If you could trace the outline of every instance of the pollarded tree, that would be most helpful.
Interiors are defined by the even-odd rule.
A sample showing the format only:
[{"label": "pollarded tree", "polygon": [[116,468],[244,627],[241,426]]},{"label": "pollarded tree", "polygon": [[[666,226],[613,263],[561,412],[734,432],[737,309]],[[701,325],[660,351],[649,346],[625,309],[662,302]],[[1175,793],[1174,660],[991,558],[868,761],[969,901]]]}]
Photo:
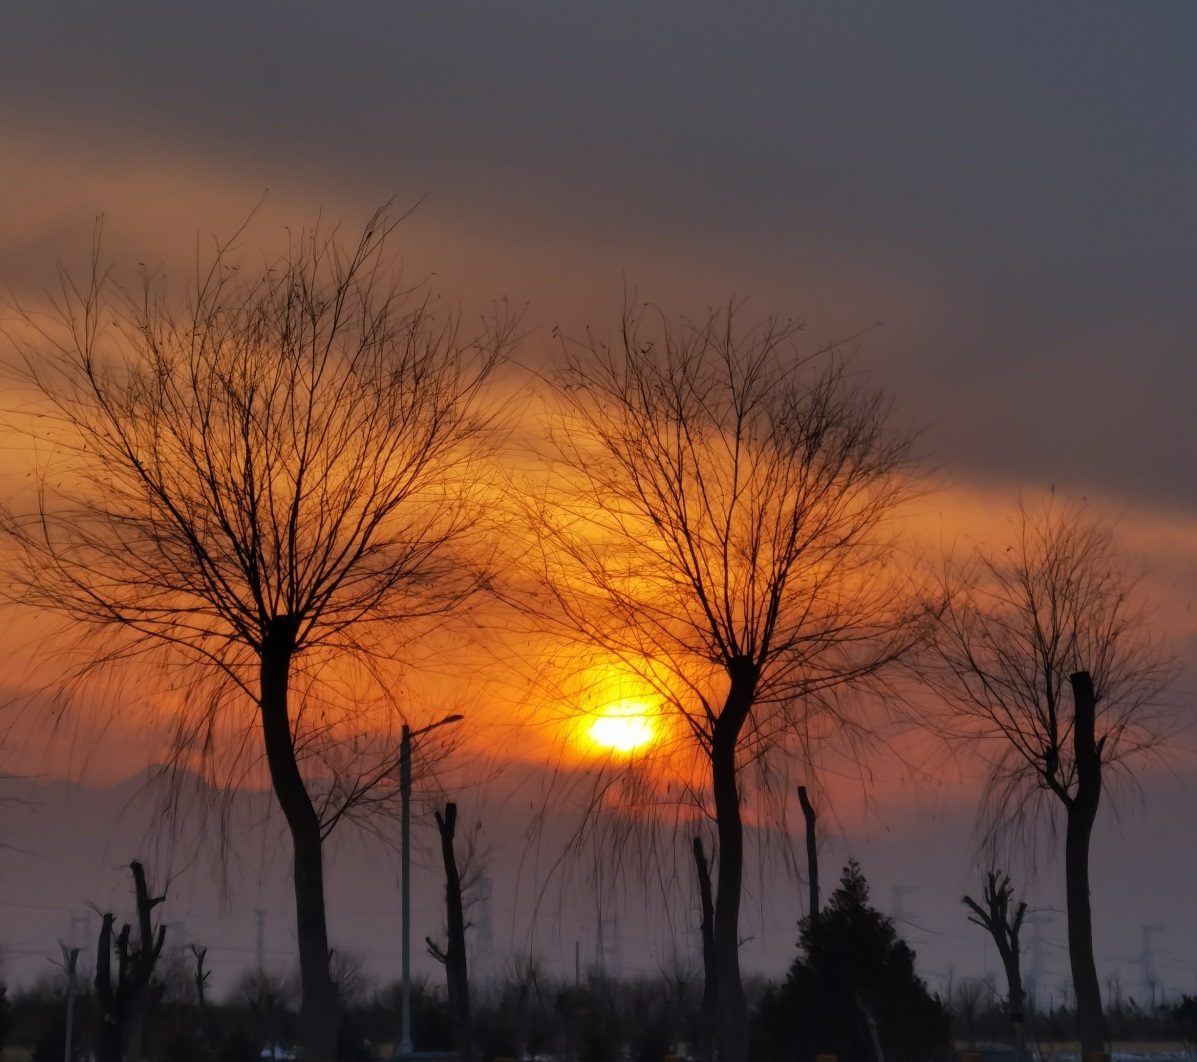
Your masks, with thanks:
[{"label": "pollarded tree", "polygon": [[42,456],[34,499],[9,498],[1,520],[18,604],[58,615],[92,638],[84,646],[119,679],[121,662],[134,660],[144,690],[145,661],[185,662],[200,692],[185,698],[174,726],[180,763],[237,780],[262,753],[292,841],[306,1057],[327,1060],[335,1050],[336,1014],[324,909],[322,842],[334,824],[392,780],[398,751],[390,737],[394,664],[414,639],[485,587],[490,577],[483,503],[494,416],[484,403],[487,384],[512,340],[513,318],[498,314],[477,338],[461,339],[456,320],[421,291],[403,285],[386,247],[396,223],[380,211],[349,247],[319,227],[298,236],[283,254],[252,270],[221,246],[184,298],[172,298],[160,278],[148,277],[134,298],[113,287],[95,259],[88,284],[76,285],[66,274],[50,314],[25,313],[15,338],[28,416],[21,424]]},{"label": "pollarded tree", "polygon": [[1171,732],[1174,718],[1165,695],[1175,667],[1152,641],[1134,578],[1115,547],[1112,531],[1082,507],[1049,500],[1039,507],[1018,509],[1010,547],[1000,551],[977,550],[973,557],[948,571],[949,600],[935,639],[940,664],[927,675],[950,713],[944,721],[948,732],[992,754],[990,778],[983,798],[982,817],[992,830],[1012,829],[1014,837],[1027,837],[1038,820],[1062,811],[1065,819],[1064,860],[1069,951],[1083,1052],[1101,1051],[1104,1038],[1100,990],[1094,962],[1089,877],[1090,838],[1103,790],[1118,773],[1126,775]]},{"label": "pollarded tree", "polygon": [[1019,936],[1027,910],[1026,901],[1020,901],[1012,912],[1013,888],[1010,877],[997,870],[989,870],[984,884],[981,904],[966,894],[962,901],[970,912],[968,920],[985,929],[993,939],[1004,968],[1007,980],[1007,1012],[1014,1029],[1014,1062],[1022,1062],[1025,1057],[1025,1035],[1026,1017],[1024,1007],[1025,996],[1021,974],[1021,956]]},{"label": "pollarded tree", "polygon": [[717,825],[716,884],[713,925],[719,1058],[732,1062],[746,1057],[747,1014],[738,958],[744,844],[741,810],[744,765],[772,763],[780,771],[814,731],[852,726],[839,712],[838,693],[879,673],[917,642],[927,610],[912,598],[888,521],[912,488],[909,440],[888,425],[889,402],[850,373],[832,349],[804,355],[794,344],[795,327],[775,320],[744,329],[730,306],[697,324],[669,322],[653,309],[627,313],[615,342],[567,345],[560,375],[561,414],[554,435],[562,465],[544,524],[545,574],[567,633],[651,686],[675,716],[706,777],[693,794]]},{"label": "pollarded tree", "polygon": [[425,937],[428,953],[445,967],[447,1004],[456,1052],[463,1062],[473,1062],[468,969],[465,932],[467,927],[464,912],[462,878],[455,850],[457,804],[448,801],[443,814],[439,809],[434,812],[442,849],[442,860],[446,877],[446,944],[443,949],[429,937]]}]

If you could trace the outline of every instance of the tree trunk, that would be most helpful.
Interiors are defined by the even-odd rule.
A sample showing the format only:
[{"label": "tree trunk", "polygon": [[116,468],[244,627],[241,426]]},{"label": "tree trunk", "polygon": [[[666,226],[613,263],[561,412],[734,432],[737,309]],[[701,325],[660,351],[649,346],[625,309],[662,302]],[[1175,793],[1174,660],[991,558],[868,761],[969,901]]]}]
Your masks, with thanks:
[{"label": "tree trunk", "polygon": [[322,841],[319,821],[297,766],[288,710],[288,688],[291,661],[299,626],[295,616],[274,617],[267,628],[261,650],[260,689],[260,710],[265,746],[273,789],[289,828],[293,844],[293,869],[302,996],[301,1026],[305,1057],[310,1062],[332,1062],[336,1051],[337,1017],[335,990],[330,974],[322,868]]},{"label": "tree trunk", "polygon": [[123,1051],[124,1017],[124,1000],[112,986],[111,969],[111,958],[114,948],[113,924],[115,917],[111,914],[104,914],[97,947],[96,973],[94,982],[99,1009],[100,1025],[97,1038],[97,1062],[121,1062]]},{"label": "tree trunk", "polygon": [[819,912],[819,886],[816,823],[816,814],[809,800],[805,786],[799,786],[797,791],[805,822],[806,836],[806,850],[808,867],[809,907],[808,913],[812,934],[816,931]]},{"label": "tree trunk", "polygon": [[1025,993],[1022,984],[1020,954],[1017,948],[1017,937],[1013,939],[1013,949],[1009,946],[1003,947],[1000,940],[995,937],[1006,975],[1008,987],[1007,1008],[1013,1031],[1014,1045],[1014,1062],[1024,1062],[1026,1055],[1025,1046],[1026,1028]]},{"label": "tree trunk", "polygon": [[743,861],[743,834],[737,783],[736,749],[739,735],[751,711],[758,674],[755,664],[745,656],[732,659],[729,669],[731,684],[725,705],[713,728],[711,754],[712,777],[718,841],[718,878],[714,914],[715,957],[717,968],[716,1037],[720,1062],[747,1062],[748,1012],[740,973],[738,920],[741,897]]},{"label": "tree trunk", "polygon": [[871,1010],[865,1003],[862,997],[857,993],[855,999],[868,1034],[874,1062],[885,1062],[884,1056],[876,1021]]},{"label": "tree trunk", "polygon": [[1069,954],[1075,994],[1082,1057],[1103,1050],[1105,1040],[1100,987],[1095,966],[1089,882],[1089,851],[1091,834],[1101,796],[1101,744],[1095,740],[1095,696],[1089,672],[1079,672],[1071,676],[1075,707],[1074,722],[1074,750],[1077,778],[1076,792],[1066,804],[1065,867]]},{"label": "tree trunk", "polygon": [[1014,1062],[1024,1062],[1026,1055],[1026,1027],[1025,994],[1022,982],[1020,954],[1016,935],[1011,942],[1012,946],[999,949],[1008,983],[1008,1014],[1013,1027],[1014,1049]]},{"label": "tree trunk", "polygon": [[712,1057],[712,1035],[716,1020],[718,992],[718,966],[716,957],[714,933],[714,907],[709,864],[704,851],[701,838],[696,836],[693,840],[693,851],[698,881],[701,916],[700,930],[701,934],[704,977],[700,1019],[700,1057],[708,1060]]},{"label": "tree trunk", "polygon": [[989,870],[983,892],[984,908],[966,894],[962,900],[972,913],[969,917],[970,921],[986,929],[994,941],[1003,965],[1008,984],[1007,1011],[1013,1027],[1014,1051],[1014,1062],[1025,1062],[1025,1032],[1024,993],[1021,976],[1021,955],[1019,937],[1027,909],[1026,902],[1020,902],[1012,915],[1009,908],[1013,893],[1009,876],[1002,877],[997,870]]},{"label": "tree trunk", "polygon": [[455,857],[454,843],[457,806],[451,802],[446,804],[444,817],[437,811],[435,816],[440,836],[446,878],[447,940],[445,955],[449,1017],[453,1025],[454,1046],[461,1062],[469,1062],[473,1055],[464,916],[460,876]]},{"label": "tree trunk", "polygon": [[1014,1045],[1014,1062],[1025,1062],[1026,1056],[1026,1024],[1025,995],[1020,978],[1017,983],[1010,981],[1008,997],[1008,1002],[1013,1031]]},{"label": "tree trunk", "polygon": [[146,1057],[145,1043],[146,1025],[152,1003],[152,979],[154,967],[163,947],[165,936],[165,926],[160,925],[155,935],[152,923],[152,909],[165,901],[165,895],[151,898],[143,866],[134,860],[130,866],[134,881],[138,926],[138,943],[136,952],[132,953],[128,962],[127,991],[127,1055],[135,1061]]}]

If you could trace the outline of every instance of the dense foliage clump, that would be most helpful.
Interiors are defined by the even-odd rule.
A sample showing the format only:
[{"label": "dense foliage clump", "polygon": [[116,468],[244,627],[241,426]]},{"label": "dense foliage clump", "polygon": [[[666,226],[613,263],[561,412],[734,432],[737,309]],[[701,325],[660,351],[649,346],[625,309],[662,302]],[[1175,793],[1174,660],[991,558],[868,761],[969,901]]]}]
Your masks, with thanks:
[{"label": "dense foliage clump", "polygon": [[794,962],[784,983],[766,993],[757,1012],[752,1045],[755,1060],[790,1058],[808,1061],[818,1054],[834,1054],[842,1062],[875,1062],[880,1055],[888,1062],[920,1062],[946,1056],[950,1048],[948,1012],[914,971],[915,952],[900,938],[892,921],[868,904],[868,886],[857,862],[850,861],[825,911],[799,922],[801,955]]}]

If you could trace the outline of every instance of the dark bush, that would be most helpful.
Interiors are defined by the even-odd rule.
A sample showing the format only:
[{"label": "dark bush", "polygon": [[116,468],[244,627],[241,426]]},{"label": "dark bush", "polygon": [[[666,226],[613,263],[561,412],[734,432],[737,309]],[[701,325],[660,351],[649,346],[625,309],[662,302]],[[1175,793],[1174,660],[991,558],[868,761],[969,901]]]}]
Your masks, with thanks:
[{"label": "dark bush", "polygon": [[874,1062],[873,1037],[875,1033],[886,1062],[920,1062],[945,1057],[950,1050],[948,1014],[939,999],[930,993],[914,969],[915,954],[897,934],[893,922],[868,904],[868,884],[855,861],[850,861],[836,890],[815,922],[805,918],[799,925],[801,951],[783,984],[767,991],[755,1013],[750,1055],[761,1062],[789,1059],[810,1062],[816,1054],[835,1054],[840,1062]]}]

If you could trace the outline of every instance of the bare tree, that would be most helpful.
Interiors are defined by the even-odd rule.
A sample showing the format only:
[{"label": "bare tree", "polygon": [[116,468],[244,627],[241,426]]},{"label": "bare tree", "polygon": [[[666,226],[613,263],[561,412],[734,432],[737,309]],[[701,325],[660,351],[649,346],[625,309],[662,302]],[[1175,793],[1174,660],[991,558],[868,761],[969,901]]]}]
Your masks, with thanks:
[{"label": "bare tree", "polygon": [[427,948],[430,955],[445,966],[448,1010],[453,1029],[454,1048],[461,1062],[472,1062],[474,1055],[472,1037],[468,967],[465,932],[468,926],[465,920],[462,876],[455,848],[457,804],[447,801],[443,815],[438,808],[434,813],[440,837],[443,864],[446,877],[446,920],[447,942],[443,950],[430,937],[426,937]]},{"label": "bare tree", "polygon": [[[114,933],[115,916],[110,913],[104,913],[97,950],[97,960],[94,984],[102,1015],[98,1052],[101,1062],[119,1062],[125,1055],[126,1039],[130,1057],[137,1059],[143,1057],[146,1022],[151,1003],[151,980],[165,940],[166,927],[160,924],[155,928],[152,923],[152,909],[165,901],[165,894],[155,897],[151,896],[144,870],[138,861],[129,864],[134,880],[138,930],[136,944],[131,941],[131,926],[126,923],[118,933]],[[117,959],[117,981],[113,986],[111,964],[113,953]]]},{"label": "bare tree", "polygon": [[962,901],[970,912],[969,921],[982,927],[991,935],[1002,961],[1007,980],[1007,1012],[1014,1029],[1014,1062],[1021,1062],[1025,1056],[1025,997],[1021,975],[1021,954],[1019,936],[1027,910],[1027,904],[1020,901],[1012,914],[1010,908],[1014,893],[1010,877],[996,870],[991,870],[987,873],[982,895],[983,906],[966,894]]},{"label": "bare tree", "polygon": [[903,568],[896,562],[888,519],[911,489],[909,440],[887,426],[888,402],[852,375],[832,349],[803,355],[793,342],[795,326],[775,320],[744,329],[730,306],[695,324],[670,322],[652,308],[627,312],[616,340],[566,345],[559,390],[565,410],[555,429],[562,481],[544,517],[545,576],[570,637],[597,649],[612,666],[639,676],[667,706],[705,775],[691,795],[717,824],[717,884],[713,930],[718,982],[716,1027],[720,1059],[735,1062],[747,1054],[747,1012],[737,956],[744,845],[740,797],[745,764],[780,766],[803,751],[820,718],[852,727],[836,693],[873,676],[909,649],[919,636],[924,609],[910,600]]},{"label": "bare tree", "polygon": [[1080,506],[1049,501],[1033,509],[1021,506],[1013,522],[1013,541],[1005,551],[980,550],[964,564],[948,566],[949,604],[943,613],[936,640],[940,665],[929,677],[950,712],[947,731],[992,753],[990,778],[983,797],[982,818],[993,831],[1008,829],[1025,838],[1041,815],[1049,821],[1057,810],[1065,815],[1065,868],[1069,950],[1083,1053],[1100,1051],[1104,1040],[1100,990],[1094,962],[1089,880],[1089,841],[1102,793],[1114,775],[1129,777],[1134,766],[1172,731],[1173,717],[1165,695],[1175,668],[1152,641],[1135,580],[1115,547],[1112,531]]},{"label": "bare tree", "polygon": [[337,822],[394,784],[395,663],[410,653],[410,643],[488,585],[491,572],[482,517],[494,413],[483,401],[488,382],[513,339],[514,317],[499,311],[476,338],[460,337],[457,320],[426,293],[404,286],[386,246],[397,222],[379,211],[348,247],[319,226],[296,237],[283,255],[246,268],[227,244],[218,247],[184,299],[172,298],[161,278],[147,275],[135,296],[118,290],[99,265],[98,242],[88,283],[78,285],[65,273],[51,314],[25,313],[18,343],[21,382],[31,390],[26,428],[42,456],[33,500],[10,499],[1,517],[18,603],[62,616],[83,635],[85,658],[111,675],[133,677],[115,666],[134,661],[141,685],[148,661],[188,666],[173,728],[177,763],[237,782],[262,756],[292,839],[306,1056],[319,1061],[334,1056],[336,1016],[324,911],[322,841]]}]

